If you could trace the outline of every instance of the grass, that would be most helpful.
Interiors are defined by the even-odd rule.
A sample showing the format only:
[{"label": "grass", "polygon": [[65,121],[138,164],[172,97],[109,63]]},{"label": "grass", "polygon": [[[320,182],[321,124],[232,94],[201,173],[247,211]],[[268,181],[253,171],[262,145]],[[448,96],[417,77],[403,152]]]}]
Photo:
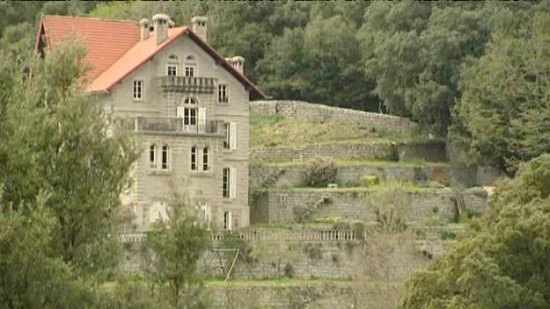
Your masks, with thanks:
[{"label": "grass", "polygon": [[292,278],[282,277],[278,279],[275,278],[271,279],[249,280],[230,280],[226,282],[222,279],[214,280],[209,280],[205,281],[205,287],[216,287],[237,286],[247,286],[245,287],[256,286],[262,287],[269,286],[297,286],[319,284],[325,284],[329,283],[336,284],[340,283],[349,284],[352,280],[348,278],[325,278],[321,277],[307,278]]},{"label": "grass", "polygon": [[406,133],[401,134],[381,129],[375,130],[367,125],[355,124],[345,124],[337,122],[325,122],[323,123],[291,118],[287,118],[275,115],[264,115],[260,116],[250,116],[251,131],[250,136],[250,145],[252,148],[257,147],[273,147],[335,142],[363,142],[396,141],[409,140],[414,137]]}]

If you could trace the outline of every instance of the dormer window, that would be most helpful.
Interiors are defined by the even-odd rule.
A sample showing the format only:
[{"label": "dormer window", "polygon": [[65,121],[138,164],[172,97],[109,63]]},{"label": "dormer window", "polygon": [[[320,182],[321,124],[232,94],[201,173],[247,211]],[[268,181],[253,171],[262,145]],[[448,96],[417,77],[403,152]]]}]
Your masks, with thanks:
[{"label": "dormer window", "polygon": [[167,66],[167,75],[170,76],[177,76],[178,66],[178,57],[175,55],[170,55],[168,59]]}]

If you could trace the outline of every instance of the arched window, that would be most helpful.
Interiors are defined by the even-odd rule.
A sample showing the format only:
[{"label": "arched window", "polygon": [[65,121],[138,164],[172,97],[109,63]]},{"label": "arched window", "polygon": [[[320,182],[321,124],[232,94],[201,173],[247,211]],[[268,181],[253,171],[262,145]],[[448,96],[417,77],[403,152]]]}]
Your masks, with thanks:
[{"label": "arched window", "polygon": [[203,150],[203,171],[208,171],[209,169],[209,148],[207,147],[206,146]]},{"label": "arched window", "polygon": [[197,147],[195,146],[194,145],[191,149],[191,170],[194,171],[198,170],[197,161]]},{"label": "arched window", "polygon": [[197,125],[198,113],[198,103],[196,99],[194,98],[189,97],[184,100],[183,122],[183,124],[187,126],[192,125]]},{"label": "arched window", "polygon": [[162,148],[162,166],[161,166],[163,170],[167,170],[169,167],[169,147],[168,145],[164,145]]},{"label": "arched window", "polygon": [[175,55],[171,55],[168,57],[167,68],[167,75],[170,76],[177,76],[178,66],[178,57]]},{"label": "arched window", "polygon": [[192,55],[188,55],[185,60],[185,76],[188,77],[195,77],[196,75],[196,61],[194,56]]},{"label": "arched window", "polygon": [[150,168],[152,169],[154,169],[158,166],[156,165],[157,159],[157,151],[155,143],[149,146],[149,154]]}]

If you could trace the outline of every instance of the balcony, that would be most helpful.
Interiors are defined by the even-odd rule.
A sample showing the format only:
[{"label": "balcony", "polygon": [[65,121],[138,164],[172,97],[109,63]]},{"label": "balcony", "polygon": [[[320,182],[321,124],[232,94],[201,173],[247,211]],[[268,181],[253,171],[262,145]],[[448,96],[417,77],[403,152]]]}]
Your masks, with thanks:
[{"label": "balcony", "polygon": [[215,79],[206,77],[195,77],[173,76],[163,76],[157,78],[158,87],[165,92],[179,92],[202,93],[214,93],[214,85]]},{"label": "balcony", "polygon": [[191,125],[184,125],[182,118],[166,118],[136,117],[134,127],[136,131],[140,132],[157,133],[188,134],[225,135],[224,129],[223,121],[199,121],[195,124]]}]

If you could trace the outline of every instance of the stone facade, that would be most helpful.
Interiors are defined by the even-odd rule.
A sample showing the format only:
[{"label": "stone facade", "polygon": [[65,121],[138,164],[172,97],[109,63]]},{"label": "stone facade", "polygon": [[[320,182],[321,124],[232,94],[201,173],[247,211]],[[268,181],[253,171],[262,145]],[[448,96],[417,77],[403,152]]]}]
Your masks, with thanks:
[{"label": "stone facade", "polygon": [[304,119],[321,122],[330,121],[345,123],[357,123],[369,126],[376,129],[384,129],[401,132],[404,132],[411,129],[414,125],[409,119],[385,114],[373,113],[329,106],[309,103],[301,101],[253,101],[250,106],[251,115],[276,115]]},{"label": "stone facade", "polygon": [[467,211],[478,213],[483,213],[487,206],[487,197],[474,194],[462,194],[458,196],[452,189],[395,189],[391,190],[375,189],[299,189],[271,189],[255,194],[251,208],[251,223],[287,223],[331,217],[337,217],[370,221],[377,221],[377,212],[392,207],[403,221],[421,221],[425,218],[436,214],[450,221],[454,220],[457,214],[457,197],[462,197]]},{"label": "stone facade", "polygon": [[[245,227],[249,225],[248,185],[249,129],[249,93],[240,81],[188,36],[182,36],[173,41],[127,76],[108,93],[99,97],[105,110],[116,118],[126,119],[140,134],[141,157],[134,167],[132,190],[122,199],[134,217],[131,227],[138,230],[147,230],[152,222],[163,217],[159,213],[175,194],[185,197],[190,204],[203,206],[204,217],[211,223],[213,229]],[[236,177],[232,176],[235,194],[229,198],[222,195],[223,168],[230,168]],[[163,88],[162,84],[166,79],[201,86]],[[224,144],[230,123],[233,131],[231,139],[235,146],[225,149]],[[220,102],[218,85],[226,85],[228,102]],[[142,82],[141,96],[139,100],[133,98],[135,80]],[[191,147],[197,147],[196,156],[197,171],[191,169]],[[156,146],[156,167],[152,167],[150,149]],[[166,168],[160,166],[166,145],[168,161]],[[207,149],[208,168],[203,172],[204,150]],[[176,67],[175,75],[168,76],[168,64]],[[191,77],[185,77],[187,66],[192,66],[194,71]],[[187,125],[183,122],[185,117],[197,119]],[[194,117],[189,112],[183,108],[192,108]]]}]

